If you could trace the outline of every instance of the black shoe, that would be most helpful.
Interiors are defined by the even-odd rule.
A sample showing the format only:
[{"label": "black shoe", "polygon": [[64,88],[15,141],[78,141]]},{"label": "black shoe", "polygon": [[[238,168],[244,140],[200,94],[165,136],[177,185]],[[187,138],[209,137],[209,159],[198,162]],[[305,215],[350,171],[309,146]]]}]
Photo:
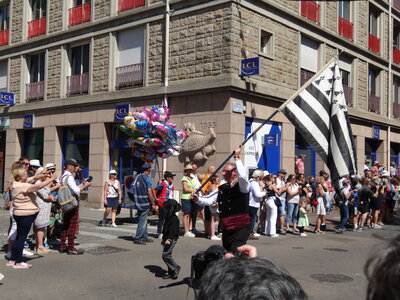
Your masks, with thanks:
[{"label": "black shoe", "polygon": [[142,239],[147,243],[153,243],[154,242],[153,239],[147,238],[146,239]]},{"label": "black shoe", "polygon": [[175,280],[176,278],[177,280],[181,267],[179,266],[177,266],[176,272],[170,277]]},{"label": "black shoe", "polygon": [[139,240],[134,240],[134,242],[133,243],[141,245],[146,245],[146,241],[141,239],[137,239]]},{"label": "black shoe", "polygon": [[172,279],[172,278],[171,274],[168,273],[166,274],[161,278],[164,279]]},{"label": "black shoe", "polygon": [[59,249],[59,253],[67,253],[68,252],[67,249]]},{"label": "black shoe", "polygon": [[85,252],[79,250],[73,249],[75,250],[69,250],[67,251],[68,255],[81,255]]}]

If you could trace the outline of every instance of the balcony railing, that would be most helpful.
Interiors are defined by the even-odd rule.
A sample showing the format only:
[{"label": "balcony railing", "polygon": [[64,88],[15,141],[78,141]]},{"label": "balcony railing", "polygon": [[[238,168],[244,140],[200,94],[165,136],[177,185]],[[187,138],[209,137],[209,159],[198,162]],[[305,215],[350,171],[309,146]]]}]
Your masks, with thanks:
[{"label": "balcony railing", "polygon": [[71,26],[79,24],[90,21],[91,13],[91,4],[89,1],[88,3],[77,6],[69,9],[69,26]]},{"label": "balcony railing", "polygon": [[345,19],[341,17],[338,18],[339,24],[339,34],[351,40],[353,39],[353,23],[352,23]]},{"label": "balcony railing", "polygon": [[379,113],[380,107],[380,97],[375,95],[369,94],[368,95],[368,110],[374,112]]},{"label": "balcony railing", "polygon": [[138,63],[140,64],[135,64],[126,66],[118,67],[116,69],[116,88],[118,89],[126,87],[141,86],[143,85],[143,63]]},{"label": "balcony railing", "polygon": [[118,11],[120,12],[138,7],[145,6],[145,0],[119,0],[118,3]]},{"label": "balcony railing", "polygon": [[353,105],[353,98],[352,100],[353,92],[353,88],[345,85],[343,85],[343,89],[345,98],[347,105],[347,106],[352,107]]},{"label": "balcony railing", "polygon": [[394,7],[398,10],[400,10],[400,0],[392,0],[392,3]]},{"label": "balcony railing", "polygon": [[46,32],[46,17],[45,17],[38,19],[28,22],[28,36],[29,38],[45,34]]},{"label": "balcony railing", "polygon": [[0,31],[0,46],[5,45],[7,45],[9,42],[9,30],[7,29]]},{"label": "balcony railing", "polygon": [[369,42],[368,44],[369,50],[373,51],[379,54],[380,52],[380,39],[377,37],[371,34],[369,34]]},{"label": "balcony railing", "polygon": [[314,1],[302,0],[301,3],[301,15],[319,24],[320,22],[320,5],[318,4]]},{"label": "balcony railing", "polygon": [[393,48],[393,61],[396,63],[400,64],[400,51],[397,46],[394,45]]},{"label": "balcony railing", "polygon": [[393,103],[393,117],[396,118],[400,118],[400,103]]},{"label": "balcony railing", "polygon": [[69,95],[87,93],[88,91],[89,74],[88,73],[84,73],[84,74],[73,75],[67,77],[67,90]]},{"label": "balcony railing", "polygon": [[41,82],[28,83],[26,86],[26,100],[29,101],[43,99],[44,95],[44,81],[39,81]]}]

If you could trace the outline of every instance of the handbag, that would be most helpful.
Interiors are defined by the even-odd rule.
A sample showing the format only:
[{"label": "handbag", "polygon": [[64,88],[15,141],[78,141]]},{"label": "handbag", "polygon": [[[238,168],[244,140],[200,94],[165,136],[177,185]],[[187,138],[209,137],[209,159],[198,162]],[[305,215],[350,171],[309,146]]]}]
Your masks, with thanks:
[{"label": "handbag", "polygon": [[[57,201],[60,206],[62,211],[65,213],[71,211],[78,206],[78,202],[77,200],[72,194],[68,186],[64,184],[62,180],[61,182],[61,186],[58,191],[58,196]],[[70,175],[69,175],[65,177],[67,178],[68,176],[72,176]]]},{"label": "handbag", "polygon": [[281,201],[279,197],[275,197],[274,202],[275,204],[278,208],[282,206],[282,205]]}]

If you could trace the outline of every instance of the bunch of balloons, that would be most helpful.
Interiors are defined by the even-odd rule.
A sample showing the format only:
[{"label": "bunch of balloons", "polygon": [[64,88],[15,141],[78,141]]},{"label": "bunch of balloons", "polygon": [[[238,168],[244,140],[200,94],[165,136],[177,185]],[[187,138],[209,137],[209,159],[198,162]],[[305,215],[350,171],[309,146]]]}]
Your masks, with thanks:
[{"label": "bunch of balloons", "polygon": [[172,156],[178,156],[182,144],[188,137],[185,131],[181,130],[176,130],[176,125],[168,122],[169,118],[169,108],[165,105],[160,105],[156,106],[148,107],[129,113],[124,119],[124,125],[120,125],[120,130],[131,137],[127,140],[128,145],[132,147],[132,152],[134,156],[140,158],[145,162],[151,163],[157,156],[165,158]]}]

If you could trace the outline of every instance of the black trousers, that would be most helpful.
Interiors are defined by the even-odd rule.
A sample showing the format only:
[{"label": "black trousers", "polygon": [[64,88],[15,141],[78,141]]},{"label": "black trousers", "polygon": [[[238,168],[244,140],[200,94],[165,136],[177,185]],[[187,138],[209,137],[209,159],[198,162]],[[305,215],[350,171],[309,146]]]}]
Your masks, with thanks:
[{"label": "black trousers", "polygon": [[250,227],[247,226],[243,227],[237,228],[230,230],[223,230],[222,242],[225,249],[230,252],[235,253],[237,252],[237,248],[243,245],[245,245],[248,239],[249,235],[249,228]]}]

